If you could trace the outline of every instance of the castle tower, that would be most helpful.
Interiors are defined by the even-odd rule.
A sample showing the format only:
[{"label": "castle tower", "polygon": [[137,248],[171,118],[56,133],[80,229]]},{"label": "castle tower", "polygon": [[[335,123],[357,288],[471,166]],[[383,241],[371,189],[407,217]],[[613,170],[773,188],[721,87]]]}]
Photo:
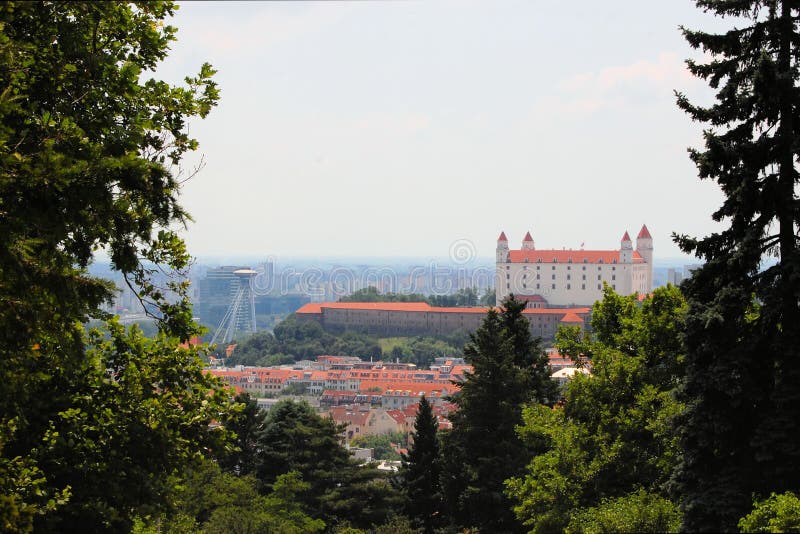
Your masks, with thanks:
[{"label": "castle tower", "polygon": [[524,238],[521,249],[524,250],[535,250],[534,241],[530,233],[531,232],[527,232]]},{"label": "castle tower", "polygon": [[626,230],[621,240],[620,259],[620,263],[632,263],[633,259],[633,250],[632,241],[627,231]]},{"label": "castle tower", "polygon": [[497,241],[496,258],[497,263],[503,263],[507,262],[508,258],[509,249],[508,245],[508,241],[504,232],[501,232],[500,236],[499,236]]},{"label": "castle tower", "polygon": [[643,225],[637,237],[636,245],[636,249],[647,265],[646,277],[646,283],[643,289],[648,292],[653,290],[653,242],[652,237],[647,228],[646,225]]},{"label": "castle tower", "polygon": [[653,244],[652,237],[647,228],[646,225],[643,225],[637,237],[636,245],[636,249],[642,257],[646,263],[650,265],[652,271],[653,255]]}]

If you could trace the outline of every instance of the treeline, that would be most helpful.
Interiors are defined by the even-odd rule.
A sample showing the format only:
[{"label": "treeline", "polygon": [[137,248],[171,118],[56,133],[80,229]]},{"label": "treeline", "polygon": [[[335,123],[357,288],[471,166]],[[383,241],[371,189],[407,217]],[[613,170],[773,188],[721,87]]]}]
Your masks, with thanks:
[{"label": "treeline", "polygon": [[429,336],[421,337],[391,338],[392,348],[384,351],[378,337],[363,333],[350,331],[336,333],[326,332],[318,322],[307,320],[298,320],[295,315],[291,315],[274,327],[273,332],[259,332],[239,341],[231,357],[227,359],[227,365],[267,366],[284,364],[306,359],[315,359],[318,354],[356,356],[366,361],[395,360],[405,363],[413,363],[421,367],[428,367],[435,357],[460,357],[464,341],[467,337],[466,333],[455,333],[437,338]]},{"label": "treeline", "polygon": [[417,293],[405,294],[391,292],[381,293],[373,286],[368,286],[338,300],[342,302],[424,302],[437,307],[460,307],[495,306],[495,290],[487,290],[483,295],[479,295],[477,288],[463,288],[452,294],[442,295],[437,294],[425,295]]}]

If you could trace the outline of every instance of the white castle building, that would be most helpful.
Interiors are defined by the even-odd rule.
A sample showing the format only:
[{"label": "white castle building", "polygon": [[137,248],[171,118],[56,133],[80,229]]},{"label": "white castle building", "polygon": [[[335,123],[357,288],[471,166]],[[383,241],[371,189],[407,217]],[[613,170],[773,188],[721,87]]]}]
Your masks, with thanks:
[{"label": "white castle building", "polygon": [[602,298],[603,282],[608,283],[618,294],[647,293],[652,292],[653,270],[653,242],[647,227],[643,225],[637,237],[635,251],[628,231],[622,236],[620,250],[536,250],[530,231],[526,234],[520,250],[510,250],[504,231],[498,237],[496,253],[496,297],[498,306],[509,293],[529,302],[528,307],[540,308],[564,306],[590,306]]}]

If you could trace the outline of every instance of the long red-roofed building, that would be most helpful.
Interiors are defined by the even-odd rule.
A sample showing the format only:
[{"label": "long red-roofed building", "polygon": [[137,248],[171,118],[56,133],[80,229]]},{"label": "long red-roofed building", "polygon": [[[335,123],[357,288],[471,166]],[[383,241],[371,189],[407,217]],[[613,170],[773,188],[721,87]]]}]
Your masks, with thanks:
[{"label": "long red-roofed building", "polygon": [[[446,334],[458,331],[475,331],[482,323],[489,308],[485,307],[434,307],[424,302],[392,303],[372,302],[324,302],[307,304],[295,311],[299,320],[317,320],[324,328],[335,331],[350,330],[362,331],[382,335],[407,335]],[[554,308],[529,307],[523,312],[530,322],[532,335],[547,338],[553,338],[559,325],[569,324],[585,327],[589,320],[590,306]]]}]

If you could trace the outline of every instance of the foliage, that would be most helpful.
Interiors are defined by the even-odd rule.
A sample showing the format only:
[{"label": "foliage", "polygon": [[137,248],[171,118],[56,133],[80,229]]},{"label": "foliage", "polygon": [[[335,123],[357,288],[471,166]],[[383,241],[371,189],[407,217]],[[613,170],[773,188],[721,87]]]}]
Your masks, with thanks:
[{"label": "foliage", "polygon": [[326,526],[322,520],[310,518],[297,501],[296,495],[309,489],[297,472],[291,471],[277,478],[272,492],[262,496],[258,491],[258,482],[251,476],[239,476],[221,471],[217,464],[207,460],[198,462],[185,472],[183,476],[174,478],[172,492],[167,496],[170,503],[170,512],[154,517],[139,518],[134,527],[134,532],[145,534],[164,532],[176,533],[251,533],[274,532],[303,534],[322,531]]},{"label": "foliage", "polygon": [[[239,341],[233,354],[228,360],[228,365],[243,365],[266,366],[285,364],[304,359],[313,359],[322,354],[357,356],[365,360],[373,359],[377,361],[383,358],[396,359],[404,363],[414,363],[420,367],[428,367],[435,356],[450,357],[458,357],[465,334],[456,332],[448,336],[433,337],[429,336],[397,337],[388,342],[371,335],[350,331],[335,333],[325,331],[317,321],[298,321],[295,315],[291,315],[274,328],[274,333],[259,332]],[[391,348],[384,352],[382,345]]]},{"label": "foliage", "polygon": [[381,293],[373,285],[359,290],[350,295],[339,298],[339,302],[424,302],[436,307],[472,307],[482,305],[493,306],[495,302],[494,292],[487,291],[483,296],[479,297],[477,288],[473,287],[460,289],[453,294],[432,294],[427,296],[417,293],[404,294],[391,292]]},{"label": "foliage", "polygon": [[350,521],[355,527],[367,527],[382,523],[399,503],[399,497],[390,486],[386,477],[378,471],[369,467],[361,467],[340,444],[340,430],[331,418],[321,418],[306,402],[295,402],[287,399],[279,402],[270,410],[264,430],[259,435],[260,448],[259,459],[256,475],[264,492],[274,489],[274,485],[279,476],[289,471],[297,471],[308,485],[308,489],[297,494],[296,498],[312,515],[332,524],[342,521]]},{"label": "foliage", "polygon": [[528,321],[522,314],[525,304],[511,297],[504,301],[501,312],[490,308],[482,325],[471,337],[471,342],[464,351],[468,362],[473,366],[473,373],[467,375],[459,393],[453,399],[459,408],[450,416],[454,429],[444,435],[442,484],[448,516],[456,525],[477,527],[482,530],[511,532],[520,531],[521,527],[512,513],[511,502],[504,492],[504,480],[520,475],[529,457],[529,450],[514,430],[522,423],[522,406],[527,403],[547,403],[556,397],[555,384],[551,381],[548,361],[537,340],[531,338]]},{"label": "foliage", "polygon": [[400,454],[396,452],[392,444],[406,444],[407,435],[403,432],[396,432],[398,433],[374,435],[362,435],[354,438],[351,442],[351,446],[358,447],[369,448],[373,449],[373,455],[376,460],[384,460],[397,461],[401,460]]},{"label": "foliage", "polygon": [[515,513],[535,532],[547,532],[566,529],[572,517],[581,517],[576,524],[584,524],[589,510],[608,510],[641,488],[652,499],[665,497],[664,488],[678,459],[677,443],[672,433],[671,421],[681,409],[673,397],[673,392],[681,377],[683,356],[679,333],[683,327],[686,305],[678,289],[673,286],[658,288],[639,307],[635,296],[620,296],[606,285],[603,300],[596,304],[592,319],[593,335],[584,337],[569,329],[558,335],[558,349],[577,354],[591,354],[592,375],[577,374],[566,386],[563,408],[553,409],[537,404],[524,409],[524,423],[519,429],[520,436],[535,454],[524,475],[507,481],[508,492],[517,502]]},{"label": "foliage", "polygon": [[357,356],[367,360],[371,358],[380,359],[383,354],[376,339],[368,335],[349,331],[338,334],[326,332],[317,321],[299,321],[293,313],[274,328],[274,333],[266,332],[259,332],[239,341],[233,354],[228,360],[228,365],[253,365],[264,366],[284,364],[304,359],[313,359],[324,354]]},{"label": "foliage", "polygon": [[351,294],[340,298],[338,302],[427,302],[425,295],[414,293],[408,294],[388,292],[389,293],[380,293],[375,286],[369,286],[355,291]]},{"label": "foliage", "polygon": [[[675,237],[682,250],[695,255],[705,262],[684,285],[688,301],[686,383],[682,393],[688,408],[679,426],[684,458],[675,476],[674,493],[682,499],[687,531],[734,531],[738,520],[751,508],[750,495],[800,490],[800,311],[800,256],[797,228],[800,212],[796,191],[800,102],[797,60],[800,49],[796,2],[746,0],[725,2],[697,0],[698,7],[724,18],[736,17],[736,27],[719,34],[683,29],[688,44],[704,52],[707,62],[687,61],[690,71],[717,90],[716,101],[706,107],[695,105],[679,93],[678,104],[694,120],[707,124],[704,149],[689,150],[701,178],[716,181],[725,196],[712,218],[723,223],[721,230],[703,238]],[[777,261],[766,265],[766,256],[777,256]]]},{"label": "foliage", "polygon": [[406,497],[406,510],[414,525],[422,528],[425,533],[432,533],[441,522],[442,516],[441,467],[439,445],[437,434],[438,422],[426,397],[423,395],[420,400],[415,422],[412,444],[407,453],[402,456],[402,467],[399,474],[400,486]]},{"label": "foliage", "polygon": [[641,533],[650,532],[657,533],[678,532],[681,522],[681,515],[676,505],[662,496],[648,493],[643,490],[615,499],[604,499],[599,506],[582,510],[573,516],[565,530],[565,534],[596,534],[610,532],[637,532]]},{"label": "foliage", "polygon": [[795,493],[788,492],[783,494],[772,493],[770,497],[762,501],[755,501],[752,512],[739,520],[738,524],[740,532],[800,532],[800,500]]},{"label": "foliage", "polygon": [[265,428],[267,413],[258,406],[256,400],[251,398],[248,392],[244,392],[237,395],[234,399],[234,408],[229,411],[223,423],[224,427],[235,436],[230,445],[230,449],[220,458],[219,463],[223,470],[239,475],[252,474],[256,468],[259,449],[259,433]]},{"label": "foliage", "polygon": [[[165,57],[176,30],[164,22],[176,8],[171,2],[112,3],[96,2],[4,2],[0,7],[0,326],[0,428],[4,433],[0,450],[0,486],[5,492],[0,506],[4,530],[29,530],[31,518],[36,532],[130,528],[133,515],[143,508],[159,506],[167,475],[225,435],[209,431],[208,423],[224,409],[217,382],[203,375],[197,350],[178,348],[178,341],[197,333],[182,278],[160,275],[186,272],[190,260],[183,243],[170,228],[189,220],[176,198],[182,178],[177,166],[185,152],[198,147],[185,126],[189,117],[204,117],[219,99],[212,68],[206,64],[181,88],[147,77]],[[162,335],[149,342],[135,328],[127,332],[112,321],[104,334],[84,332],[83,322],[106,318],[99,308],[115,291],[109,282],[90,277],[86,269],[99,249],[109,254],[112,268],[123,275],[157,318]]]}]

